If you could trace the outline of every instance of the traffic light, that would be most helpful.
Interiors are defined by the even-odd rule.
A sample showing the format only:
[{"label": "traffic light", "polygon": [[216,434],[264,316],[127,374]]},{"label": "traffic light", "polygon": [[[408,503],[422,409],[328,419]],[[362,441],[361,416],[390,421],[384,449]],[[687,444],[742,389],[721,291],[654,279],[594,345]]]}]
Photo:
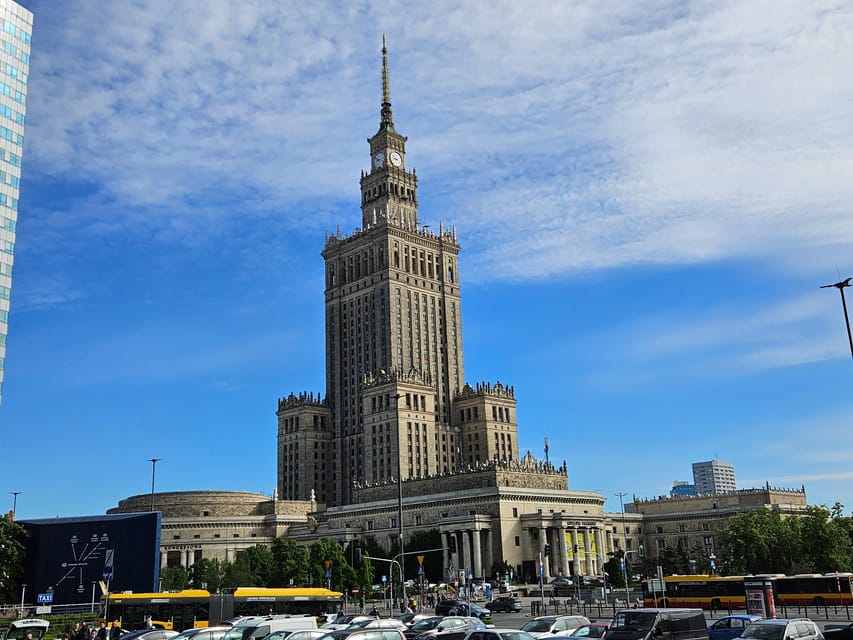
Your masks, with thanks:
[{"label": "traffic light", "polygon": [[362,551],[360,548],[356,548],[355,551],[356,564],[361,566],[362,562]]},{"label": "traffic light", "polygon": [[549,556],[550,554],[550,546],[549,544],[545,544],[544,547],[544,554],[545,556]]},{"label": "traffic light", "polygon": [[450,553],[456,553],[456,541],[455,537],[451,537],[449,540],[449,549]]}]

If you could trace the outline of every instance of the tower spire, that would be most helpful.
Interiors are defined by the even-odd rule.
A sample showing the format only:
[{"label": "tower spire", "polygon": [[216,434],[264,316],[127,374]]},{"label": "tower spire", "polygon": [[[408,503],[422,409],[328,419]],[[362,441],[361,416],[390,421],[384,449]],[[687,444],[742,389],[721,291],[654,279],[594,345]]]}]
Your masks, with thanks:
[{"label": "tower spire", "polygon": [[382,59],[382,90],[381,119],[381,128],[389,129],[393,129],[393,124],[389,84],[389,76],[387,58],[387,50],[385,34],[383,34]]}]

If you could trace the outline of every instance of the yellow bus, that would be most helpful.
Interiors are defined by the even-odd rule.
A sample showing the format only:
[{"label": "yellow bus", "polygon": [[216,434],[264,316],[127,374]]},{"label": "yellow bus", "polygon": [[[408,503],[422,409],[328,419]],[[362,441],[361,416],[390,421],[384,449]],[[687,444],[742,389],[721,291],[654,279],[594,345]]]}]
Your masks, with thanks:
[{"label": "yellow bus", "polygon": [[824,574],[803,574],[791,576],[779,577],[775,580],[774,592],[777,600],[787,605],[812,605],[816,606],[831,605],[848,605],[853,604],[853,573],[843,572],[835,572]]},{"label": "yellow bus", "polygon": [[142,628],[146,625],[146,619],[150,616],[153,626],[166,629],[182,630],[194,627],[205,627],[237,616],[279,614],[306,614],[321,616],[336,612],[342,603],[342,593],[320,588],[301,587],[283,588],[267,588],[241,587],[226,590],[222,593],[212,594],[205,590],[186,590],[175,592],[153,593],[125,593],[109,594],[106,605],[106,617],[111,621],[119,620],[122,628],[130,630]]},{"label": "yellow bus", "polygon": [[744,576],[690,575],[673,575],[665,577],[662,586],[659,580],[647,580],[643,582],[643,591],[644,605],[648,607],[680,607],[712,609],[730,608],[735,609],[744,609],[746,605],[744,582]]}]

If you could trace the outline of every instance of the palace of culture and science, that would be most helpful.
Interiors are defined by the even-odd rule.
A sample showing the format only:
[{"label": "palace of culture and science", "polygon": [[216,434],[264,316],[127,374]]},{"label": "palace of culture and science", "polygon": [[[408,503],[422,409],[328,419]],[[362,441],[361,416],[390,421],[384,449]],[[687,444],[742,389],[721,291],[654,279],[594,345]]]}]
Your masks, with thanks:
[{"label": "palace of culture and science", "polygon": [[[419,221],[417,176],[407,159],[406,138],[395,127],[390,97],[387,50],[382,42],[382,98],[378,131],[368,139],[369,169],[360,178],[361,227],[347,237],[338,232],[326,238],[322,253],[325,264],[326,396],[295,392],[277,401],[277,482],[274,496],[230,491],[165,492],[156,495],[157,510],[162,512],[161,566],[190,565],[202,557],[232,560],[236,552],[283,535],[307,546],[324,535],[345,544],[369,540],[388,550],[403,529],[407,538],[414,532],[440,531],[446,576],[463,569],[475,576],[493,577],[495,566],[508,564],[518,576],[537,576],[540,558],[546,579],[559,575],[598,575],[610,552],[656,554],[665,547],[684,548],[701,559],[714,556],[714,530],[729,516],[747,509],[769,507],[792,513],[806,507],[805,491],[765,488],[732,492],[722,495],[634,500],[623,513],[604,513],[605,498],[600,492],[569,490],[566,462],[558,466],[519,451],[515,389],[499,383],[466,383],[464,375],[458,238],[454,228],[424,225]],[[126,498],[111,513],[148,511],[153,497],[148,494]]]}]

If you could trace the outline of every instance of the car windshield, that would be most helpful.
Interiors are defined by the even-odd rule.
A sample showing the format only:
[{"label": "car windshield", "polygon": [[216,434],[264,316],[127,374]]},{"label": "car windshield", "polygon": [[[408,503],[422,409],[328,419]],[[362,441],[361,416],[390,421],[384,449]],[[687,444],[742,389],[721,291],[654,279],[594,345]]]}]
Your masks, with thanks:
[{"label": "car windshield", "polygon": [[442,618],[440,617],[431,617],[419,621],[412,625],[411,630],[429,630],[434,628],[441,622]]},{"label": "car windshield", "polygon": [[348,629],[358,629],[366,627],[369,624],[375,620],[370,619],[368,620],[364,620],[352,623],[349,625]]},{"label": "car windshield", "polygon": [[554,622],[554,620],[545,619],[537,620],[536,619],[528,622],[520,629],[527,632],[546,632],[550,630],[551,626]]},{"label": "car windshield", "polygon": [[599,638],[605,633],[606,628],[602,626],[583,625],[577,628],[571,635],[574,637],[586,637]]},{"label": "car windshield", "polygon": [[753,623],[744,630],[740,637],[743,638],[753,638],[757,640],[782,640],[786,626],[782,624],[765,624]]},{"label": "car windshield", "polygon": [[655,613],[641,612],[623,611],[618,613],[614,621],[613,630],[647,630],[651,629],[657,617]]}]

